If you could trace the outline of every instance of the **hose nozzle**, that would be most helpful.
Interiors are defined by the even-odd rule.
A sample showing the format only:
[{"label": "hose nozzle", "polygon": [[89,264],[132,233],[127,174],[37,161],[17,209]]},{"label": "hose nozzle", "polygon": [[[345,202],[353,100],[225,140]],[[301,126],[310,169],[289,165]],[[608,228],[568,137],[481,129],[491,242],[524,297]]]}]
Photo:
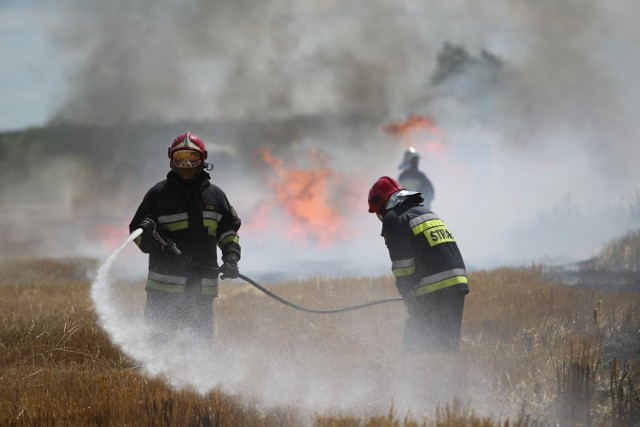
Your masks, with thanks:
[{"label": "hose nozzle", "polygon": [[177,255],[181,255],[181,252],[173,241],[169,239],[165,239],[154,229],[151,233],[154,239],[160,244],[163,249],[167,249],[173,252]]},{"label": "hose nozzle", "polygon": [[160,244],[163,249],[167,249],[173,252],[177,255],[181,255],[181,251],[180,251],[175,243],[169,239],[165,239],[158,233],[155,221],[151,218],[147,217],[140,224],[140,228],[141,228],[149,232],[156,241]]}]

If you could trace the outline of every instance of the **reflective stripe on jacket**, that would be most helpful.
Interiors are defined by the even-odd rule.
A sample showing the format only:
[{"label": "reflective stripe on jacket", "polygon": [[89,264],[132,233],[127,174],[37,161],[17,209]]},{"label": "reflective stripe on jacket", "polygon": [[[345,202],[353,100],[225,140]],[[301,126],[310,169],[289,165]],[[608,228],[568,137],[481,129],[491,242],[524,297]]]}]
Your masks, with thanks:
[{"label": "reflective stripe on jacket", "polygon": [[419,296],[454,286],[465,292],[469,291],[464,262],[454,237],[444,222],[434,213],[421,204],[419,195],[409,197],[402,203],[385,212],[383,219],[382,233],[386,243],[392,263],[391,268],[396,279],[396,283],[403,296],[409,294]]}]

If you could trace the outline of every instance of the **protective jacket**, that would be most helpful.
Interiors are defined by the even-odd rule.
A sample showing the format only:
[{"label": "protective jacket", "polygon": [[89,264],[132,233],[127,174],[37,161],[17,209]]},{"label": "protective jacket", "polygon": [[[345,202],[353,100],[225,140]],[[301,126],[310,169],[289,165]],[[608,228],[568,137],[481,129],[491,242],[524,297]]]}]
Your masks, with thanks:
[{"label": "protective jacket", "polygon": [[452,290],[456,289],[466,294],[469,290],[464,262],[454,237],[445,224],[437,215],[421,204],[422,198],[419,193],[413,193],[385,212],[382,221],[382,232],[392,263],[392,269],[399,292],[406,298],[416,297],[449,288]]},{"label": "protective jacket", "polygon": [[420,171],[417,167],[413,166],[405,170],[399,175],[398,180],[399,182],[405,189],[422,193],[424,200],[424,205],[429,209],[435,193],[434,188],[431,182],[424,173]]},{"label": "protective jacket", "polygon": [[179,256],[162,248],[146,230],[135,241],[142,251],[149,254],[148,278],[146,287],[147,291],[156,291],[172,293],[194,293],[205,295],[218,296],[218,274],[210,269],[218,267],[217,248],[221,248],[222,258],[234,252],[239,260],[241,251],[238,233],[241,221],[222,190],[209,182],[210,177],[205,171],[193,180],[183,181],[173,172],[169,172],[166,179],[158,183],[147,192],[129,226],[131,232],[138,228],[141,221],[150,216],[158,225],[157,231],[164,237],[172,240],[183,253]]}]

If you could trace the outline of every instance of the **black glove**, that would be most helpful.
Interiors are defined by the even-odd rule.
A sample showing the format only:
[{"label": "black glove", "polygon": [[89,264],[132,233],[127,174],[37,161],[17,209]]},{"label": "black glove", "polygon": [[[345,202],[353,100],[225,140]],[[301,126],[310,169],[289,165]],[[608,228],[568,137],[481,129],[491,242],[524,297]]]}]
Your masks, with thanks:
[{"label": "black glove", "polygon": [[222,271],[221,279],[227,279],[225,278],[233,279],[238,277],[240,273],[239,274],[239,269],[237,264],[239,259],[238,254],[233,253],[222,256],[223,264],[221,267],[221,273]]},{"label": "black glove", "polygon": [[150,232],[156,229],[156,224],[154,220],[150,217],[146,217],[138,226],[144,230],[145,230]]}]

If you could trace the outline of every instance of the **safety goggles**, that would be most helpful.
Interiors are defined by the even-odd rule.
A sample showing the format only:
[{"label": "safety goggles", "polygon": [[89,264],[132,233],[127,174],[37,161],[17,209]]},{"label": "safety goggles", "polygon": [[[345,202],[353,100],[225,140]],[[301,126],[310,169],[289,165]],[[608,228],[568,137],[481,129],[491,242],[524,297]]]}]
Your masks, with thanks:
[{"label": "safety goggles", "polygon": [[201,153],[191,150],[177,150],[172,155],[172,161],[173,165],[179,168],[193,168],[199,166],[202,160]]}]

